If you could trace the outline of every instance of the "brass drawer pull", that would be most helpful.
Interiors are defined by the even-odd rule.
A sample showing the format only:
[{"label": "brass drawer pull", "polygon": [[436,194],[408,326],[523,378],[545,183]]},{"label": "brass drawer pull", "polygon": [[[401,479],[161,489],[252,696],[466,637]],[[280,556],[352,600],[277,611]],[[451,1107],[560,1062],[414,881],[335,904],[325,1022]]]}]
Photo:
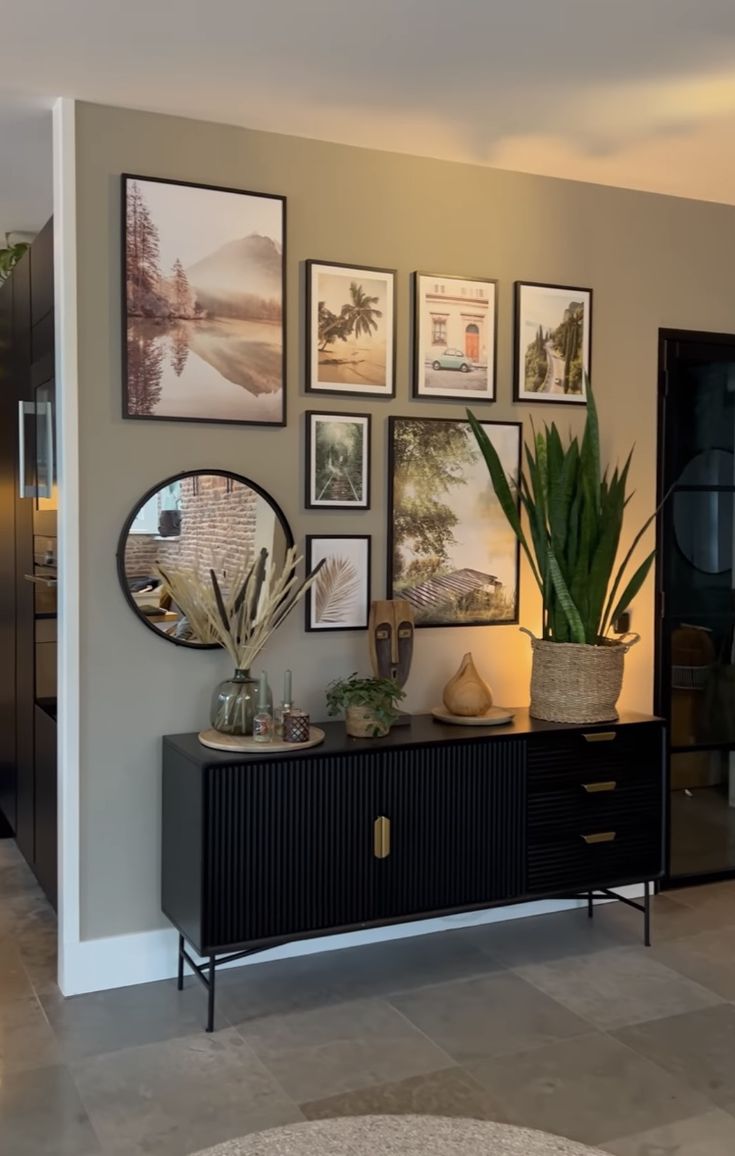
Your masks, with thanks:
[{"label": "brass drawer pull", "polygon": [[583,733],[584,740],[589,743],[614,741],[617,736],[617,731],[600,731],[596,732]]},{"label": "brass drawer pull", "polygon": [[617,782],[613,780],[611,781],[604,781],[589,783],[583,783],[582,787],[585,792],[589,794],[615,791],[617,786]]},{"label": "brass drawer pull", "polygon": [[374,856],[378,859],[385,859],[390,855],[391,847],[391,826],[390,819],[384,816],[379,816],[374,823]]},{"label": "brass drawer pull", "polygon": [[616,831],[611,831],[609,832],[605,832],[583,835],[581,837],[587,845],[606,843],[613,842],[616,837]]}]

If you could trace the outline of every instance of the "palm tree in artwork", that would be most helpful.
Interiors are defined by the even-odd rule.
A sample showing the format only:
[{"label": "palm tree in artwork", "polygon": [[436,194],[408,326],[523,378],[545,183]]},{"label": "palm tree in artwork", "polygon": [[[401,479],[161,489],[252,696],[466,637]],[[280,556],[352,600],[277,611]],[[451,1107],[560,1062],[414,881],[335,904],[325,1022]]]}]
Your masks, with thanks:
[{"label": "palm tree in artwork", "polygon": [[349,306],[350,316],[355,337],[359,338],[363,333],[367,337],[378,328],[378,321],[383,315],[381,310],[374,308],[380,298],[366,294],[362,286],[353,281],[350,285],[350,293],[351,301]]}]

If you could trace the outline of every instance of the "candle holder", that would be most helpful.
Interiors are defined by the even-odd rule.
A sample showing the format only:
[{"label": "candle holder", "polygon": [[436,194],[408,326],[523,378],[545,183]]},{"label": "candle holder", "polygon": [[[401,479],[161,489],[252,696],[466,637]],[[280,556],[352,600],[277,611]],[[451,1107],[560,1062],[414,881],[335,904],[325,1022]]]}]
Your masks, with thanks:
[{"label": "candle holder", "polygon": [[284,716],[283,721],[283,738],[285,742],[294,743],[308,742],[310,738],[310,716],[305,711],[292,708],[289,713]]}]

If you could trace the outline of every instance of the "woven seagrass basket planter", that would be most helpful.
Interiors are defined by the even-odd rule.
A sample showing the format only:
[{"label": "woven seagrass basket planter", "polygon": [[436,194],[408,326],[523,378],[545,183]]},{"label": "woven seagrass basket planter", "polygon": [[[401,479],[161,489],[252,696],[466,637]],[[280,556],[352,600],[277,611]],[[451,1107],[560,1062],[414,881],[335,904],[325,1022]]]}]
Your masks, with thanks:
[{"label": "woven seagrass basket planter", "polygon": [[532,666],[530,714],[536,718],[548,721],[585,724],[615,720],[618,716],[616,706],[622,687],[625,654],[633,642],[608,642],[595,646],[583,644],[550,642],[531,637],[533,661]]}]

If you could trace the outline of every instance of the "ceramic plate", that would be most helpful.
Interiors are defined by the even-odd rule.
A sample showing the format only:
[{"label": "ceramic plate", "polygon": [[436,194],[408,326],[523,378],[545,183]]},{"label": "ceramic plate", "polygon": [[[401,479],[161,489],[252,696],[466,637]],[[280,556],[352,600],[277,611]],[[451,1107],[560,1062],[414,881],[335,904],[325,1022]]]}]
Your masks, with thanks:
[{"label": "ceramic plate", "polygon": [[482,716],[459,716],[449,713],[444,706],[435,706],[431,712],[433,717],[440,721],[454,725],[467,726],[497,726],[506,724],[512,721],[514,714],[506,708],[492,707]]}]

